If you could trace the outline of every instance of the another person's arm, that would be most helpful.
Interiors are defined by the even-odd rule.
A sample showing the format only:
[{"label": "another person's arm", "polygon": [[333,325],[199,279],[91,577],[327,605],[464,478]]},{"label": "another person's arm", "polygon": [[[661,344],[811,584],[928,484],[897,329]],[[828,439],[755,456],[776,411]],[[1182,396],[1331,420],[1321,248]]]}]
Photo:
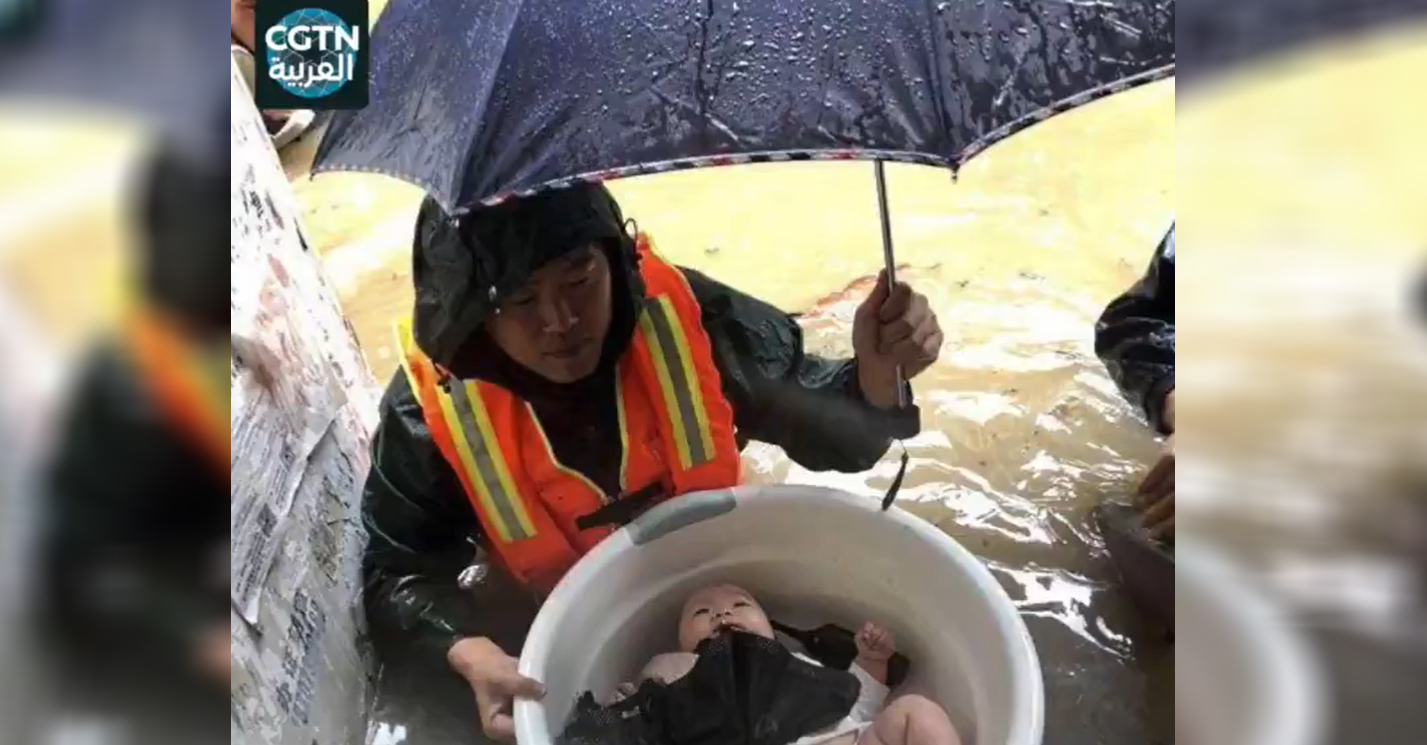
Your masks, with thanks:
[{"label": "another person's arm", "polygon": [[682,269],[699,301],[725,392],[733,409],[739,437],[780,445],[795,462],[810,470],[856,472],[871,468],[886,451],[892,439],[916,434],[921,426],[916,408],[885,413],[868,403],[861,393],[856,361],[828,359],[805,353],[802,330],[793,317],[764,302],[736,290],[694,270]]},{"label": "another person's arm", "polygon": [[[49,474],[43,554],[46,630],[101,654],[135,655],[159,667],[214,668],[213,639],[228,636],[228,601],[226,587],[215,575],[219,558],[226,573],[226,555],[216,539],[209,545],[198,539],[203,530],[220,521],[221,503],[197,505],[172,501],[214,496],[204,489],[209,483],[178,436],[167,428],[122,352],[107,345],[90,358],[75,390]],[[158,520],[178,525],[168,534],[155,530]]]},{"label": "another person's arm", "polygon": [[1145,275],[1125,293],[1111,302],[1096,325],[1095,349],[1124,395],[1141,409],[1152,426],[1165,435],[1174,430],[1172,398],[1175,382],[1175,236],[1172,227],[1159,246]]},{"label": "another person's arm", "polygon": [[502,741],[514,736],[509,704],[515,695],[543,696],[540,685],[517,674],[515,659],[494,641],[500,613],[523,608],[525,598],[515,595],[496,599],[492,607],[480,608],[473,591],[459,588],[458,575],[473,560],[480,534],[479,524],[456,476],[430,438],[421,410],[404,374],[398,372],[381,402],[381,423],[374,439],[372,466],[364,492],[363,517],[369,540],[363,563],[367,617],[377,642],[407,640],[426,653],[439,656],[473,687],[485,734]]},{"label": "another person's arm", "polygon": [[1109,305],[1096,326],[1096,350],[1124,395],[1141,408],[1150,424],[1161,433],[1169,435],[1160,457],[1139,485],[1136,500],[1143,526],[1154,536],[1172,536],[1174,532],[1175,460],[1174,444],[1175,418],[1175,231],[1172,227],[1159,246],[1147,272],[1135,285]]}]

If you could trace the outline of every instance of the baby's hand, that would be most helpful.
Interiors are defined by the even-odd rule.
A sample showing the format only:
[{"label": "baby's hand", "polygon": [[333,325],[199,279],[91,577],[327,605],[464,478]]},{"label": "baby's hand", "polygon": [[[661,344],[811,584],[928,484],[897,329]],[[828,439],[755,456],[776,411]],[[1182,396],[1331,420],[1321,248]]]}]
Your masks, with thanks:
[{"label": "baby's hand", "polygon": [[895,652],[895,637],[891,631],[871,622],[866,622],[856,635],[855,642],[859,657],[872,661],[888,661]]},{"label": "baby's hand", "polygon": [[624,682],[619,685],[609,698],[607,705],[618,703],[631,696],[637,692],[637,686],[632,682]]}]

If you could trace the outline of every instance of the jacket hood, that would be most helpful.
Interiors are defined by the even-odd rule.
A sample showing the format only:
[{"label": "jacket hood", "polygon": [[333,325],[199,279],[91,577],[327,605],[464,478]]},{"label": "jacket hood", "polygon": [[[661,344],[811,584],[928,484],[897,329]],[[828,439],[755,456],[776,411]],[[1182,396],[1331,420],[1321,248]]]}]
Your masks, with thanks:
[{"label": "jacket hood", "polygon": [[602,184],[582,184],[478,209],[455,220],[431,198],[425,199],[418,213],[413,250],[413,277],[415,285],[413,332],[416,343],[436,363],[449,367],[459,351],[480,331],[483,322],[502,300],[523,286],[535,272],[554,259],[591,243],[599,243],[607,249],[612,272],[622,275],[615,284],[629,290],[616,295],[616,303],[631,303],[643,295],[632,238],[627,234],[619,204]]},{"label": "jacket hood", "polygon": [[219,230],[227,227],[223,221],[231,206],[227,165],[168,146],[162,146],[149,155],[141,173],[135,202],[129,206],[137,228],[141,289],[147,301],[206,333],[217,334],[230,325],[230,308],[221,304],[223,287],[230,284],[230,259],[221,249],[227,242]]}]

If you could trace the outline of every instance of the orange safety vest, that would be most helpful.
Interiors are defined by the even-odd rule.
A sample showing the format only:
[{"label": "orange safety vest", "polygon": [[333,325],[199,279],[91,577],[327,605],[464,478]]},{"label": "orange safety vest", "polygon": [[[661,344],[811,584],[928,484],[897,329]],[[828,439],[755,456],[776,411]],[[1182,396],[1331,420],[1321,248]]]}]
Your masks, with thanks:
[{"label": "orange safety vest", "polygon": [[[576,521],[620,496],[607,494],[583,475],[558,463],[531,405],[504,388],[479,380],[459,380],[434,364],[414,343],[409,322],[397,327],[404,368],[436,445],[459,477],[489,541],[492,556],[515,577],[542,594],[548,594],[578,558],[615,530],[611,527],[579,528]],[[620,485],[625,495],[658,484],[664,498],[702,490],[731,487],[740,481],[741,467],[731,408],[724,396],[698,303],[681,272],[658,257],[648,236],[640,233],[635,243],[647,292],[630,347],[619,363],[617,380],[618,432],[623,444]]]},{"label": "orange safety vest", "polygon": [[219,378],[217,363],[209,359],[184,338],[171,321],[155,309],[143,309],[130,313],[122,328],[126,348],[138,371],[140,378],[168,422],[200,450],[215,468],[227,473],[231,468],[231,427],[224,419],[229,415],[230,392]]}]

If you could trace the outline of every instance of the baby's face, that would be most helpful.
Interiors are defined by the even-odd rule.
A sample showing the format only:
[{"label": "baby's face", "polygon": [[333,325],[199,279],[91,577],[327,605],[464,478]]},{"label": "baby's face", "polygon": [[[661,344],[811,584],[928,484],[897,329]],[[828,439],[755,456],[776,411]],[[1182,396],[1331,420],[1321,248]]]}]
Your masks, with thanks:
[{"label": "baby's face", "polygon": [[698,644],[722,631],[733,629],[773,639],[774,631],[769,620],[759,604],[743,589],[730,585],[719,585],[701,589],[688,599],[681,614],[679,629],[679,639],[682,650],[692,652]]}]

